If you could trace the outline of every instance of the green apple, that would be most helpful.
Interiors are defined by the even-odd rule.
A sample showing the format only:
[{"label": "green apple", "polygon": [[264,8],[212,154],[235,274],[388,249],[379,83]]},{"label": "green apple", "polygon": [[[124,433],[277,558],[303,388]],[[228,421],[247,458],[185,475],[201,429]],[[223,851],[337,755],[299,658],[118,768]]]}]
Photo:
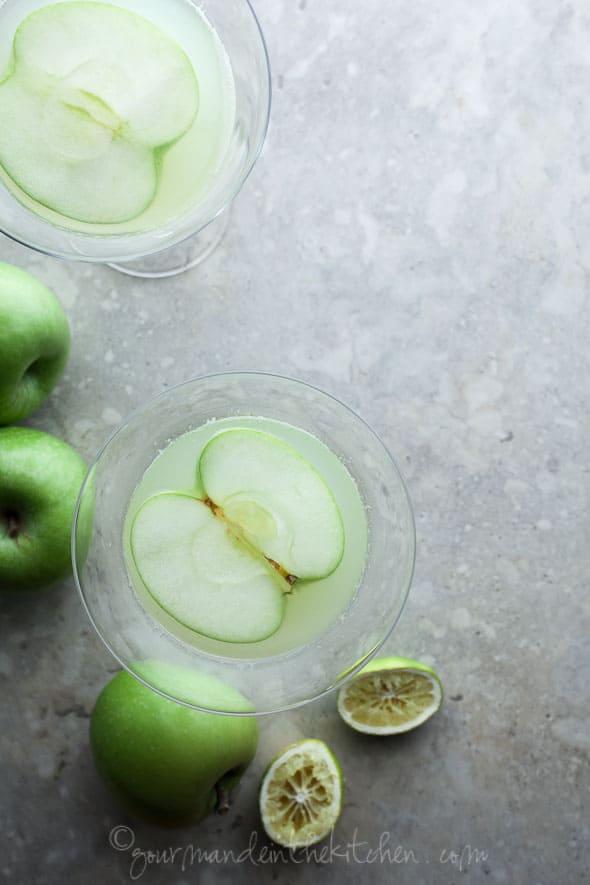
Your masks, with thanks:
[{"label": "green apple", "polygon": [[12,180],[36,201],[68,217],[91,223],[117,223],[136,218],[154,199],[165,149],[185,134],[197,114],[199,102],[198,84],[191,62],[181,47],[145,18],[114,5],[97,2],[63,2],[44,5],[24,18],[15,32],[12,50],[12,63],[7,76],[0,82],[0,119],[10,122],[0,128],[0,162]]},{"label": "green apple", "polygon": [[[78,494],[86,472],[86,465],[79,455],[67,444],[47,433],[23,427],[0,428],[0,590],[39,589],[52,584],[71,573],[71,527]],[[89,533],[90,523],[85,519],[84,533]]]},{"label": "green apple", "polygon": [[30,274],[12,265],[0,263],[0,424],[8,424],[20,421],[29,416],[46,398],[62,374],[68,358],[70,345],[70,332],[66,317],[57,299],[49,289]]},{"label": "green apple", "polygon": [[[137,680],[126,671],[121,671],[107,684],[97,700],[90,722],[91,747],[98,771],[120,801],[132,812],[150,821],[168,825],[180,825],[199,821],[212,812],[227,810],[228,797],[253,759],[257,748],[258,728],[255,716],[228,716],[194,710],[163,697]],[[157,661],[145,661],[135,665],[134,670],[146,682],[187,702],[215,709],[251,712],[252,706],[240,693],[211,676]]]},{"label": "green apple", "polygon": [[313,466],[292,447],[270,434],[249,430],[229,430],[215,435],[203,450],[199,463],[199,486],[204,490],[205,498],[170,492],[157,494],[148,499],[137,512],[131,528],[131,546],[135,564],[145,586],[160,606],[184,625],[207,636],[227,642],[257,642],[275,633],[283,621],[286,596],[296,581],[322,578],[335,570],[344,552],[344,531],[340,512],[330,489]]}]

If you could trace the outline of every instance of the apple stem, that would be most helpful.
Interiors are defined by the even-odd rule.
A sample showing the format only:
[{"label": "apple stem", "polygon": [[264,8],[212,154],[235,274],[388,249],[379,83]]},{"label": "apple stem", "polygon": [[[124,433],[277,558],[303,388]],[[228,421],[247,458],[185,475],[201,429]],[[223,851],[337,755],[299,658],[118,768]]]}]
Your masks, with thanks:
[{"label": "apple stem", "polygon": [[230,802],[230,793],[224,787],[217,783],[216,788],[217,797],[216,814],[223,815],[229,811],[231,803]]},{"label": "apple stem", "polygon": [[15,540],[19,537],[21,530],[21,525],[19,519],[12,513],[5,516],[8,537]]}]

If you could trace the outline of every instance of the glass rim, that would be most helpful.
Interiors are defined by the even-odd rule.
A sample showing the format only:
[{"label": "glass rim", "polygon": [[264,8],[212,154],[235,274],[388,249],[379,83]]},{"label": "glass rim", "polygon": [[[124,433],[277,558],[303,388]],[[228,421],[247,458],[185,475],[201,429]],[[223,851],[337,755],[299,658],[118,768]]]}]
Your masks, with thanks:
[{"label": "glass rim", "polygon": [[[29,239],[4,228],[4,224],[0,221],[0,233],[20,245],[50,257],[90,264],[111,264],[137,260],[158,255],[184,243],[201,232],[226,211],[239,194],[250,176],[262,152],[269,131],[273,94],[270,55],[262,27],[251,0],[242,0],[249,9],[260,40],[265,64],[266,75],[265,80],[268,96],[264,121],[258,142],[242,174],[216,211],[203,223],[179,238],[172,236],[166,244],[152,250],[139,252],[133,251],[120,254],[97,257],[84,255],[75,251],[65,251],[36,245]],[[63,230],[65,236],[79,238],[81,242],[101,241],[107,243],[119,244],[134,241],[153,233],[155,229],[129,234],[94,235],[78,231],[72,231],[50,222],[43,222],[54,230]],[[44,221],[31,210],[23,206],[25,210],[31,213],[37,221]],[[8,190],[1,181],[0,186]],[[4,3],[0,0],[0,10]],[[11,196],[18,203],[17,197]]]},{"label": "glass rim", "polygon": [[[251,370],[230,370],[199,375],[176,384],[151,397],[130,412],[125,420],[111,433],[89,465],[78,495],[73,517],[71,533],[71,556],[74,582],[84,609],[96,633],[109,652],[126,672],[143,685],[162,697],[188,708],[216,715],[248,717],[268,716],[293,710],[318,700],[338,690],[353,679],[378,653],[397,625],[405,608],[415,572],[416,556],[416,524],[414,510],[405,480],[393,456],[379,435],[363,417],[336,396],[302,379],[271,372]],[[78,567],[76,551],[76,537],[78,522],[83,496],[91,476],[106,451],[131,423],[159,401],[191,385],[211,380],[234,377],[246,377],[254,379],[273,379],[301,386],[333,401],[353,418],[363,424],[386,455],[399,481],[403,491],[411,528],[411,563],[398,612],[379,642],[361,660],[344,672],[343,676],[321,691],[310,696],[272,709],[245,711],[222,711],[196,705],[179,699],[163,691],[145,680],[121,658],[98,626],[87,604]]]}]

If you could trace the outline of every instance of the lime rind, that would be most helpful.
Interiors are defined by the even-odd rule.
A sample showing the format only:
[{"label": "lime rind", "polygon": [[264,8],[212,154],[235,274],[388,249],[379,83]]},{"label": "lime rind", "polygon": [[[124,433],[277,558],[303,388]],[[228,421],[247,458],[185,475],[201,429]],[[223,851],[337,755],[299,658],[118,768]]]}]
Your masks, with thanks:
[{"label": "lime rind", "polygon": [[372,661],[359,676],[339,691],[337,704],[339,713],[344,722],[357,731],[370,735],[385,736],[404,733],[413,730],[431,718],[441,707],[443,695],[442,684],[436,672],[426,665],[403,658],[386,658]]},{"label": "lime rind", "polygon": [[334,828],[341,813],[343,798],[343,777],[341,767],[333,753],[324,742],[316,739],[307,739],[288,747],[270,763],[263,777],[260,794],[260,813],[265,832],[277,844],[290,849],[308,847],[324,839]]}]

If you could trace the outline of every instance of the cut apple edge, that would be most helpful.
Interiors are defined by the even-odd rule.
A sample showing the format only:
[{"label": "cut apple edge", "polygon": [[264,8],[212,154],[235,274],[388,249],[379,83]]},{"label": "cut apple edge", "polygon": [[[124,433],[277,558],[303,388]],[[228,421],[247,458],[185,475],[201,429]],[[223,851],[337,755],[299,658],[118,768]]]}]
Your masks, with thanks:
[{"label": "cut apple edge", "polygon": [[330,488],[326,485],[333,500],[335,509],[341,532],[341,540],[339,554],[333,566],[330,570],[319,575],[309,575],[304,578],[306,579],[299,579],[301,583],[321,580],[330,576],[337,570],[341,563],[344,556],[346,544],[346,536],[344,523],[342,515]]},{"label": "cut apple edge", "polygon": [[170,608],[163,603],[151,590],[139,571],[139,567],[136,565],[142,581],[148,593],[158,606],[163,611],[175,622],[183,627],[192,633],[196,633],[209,639],[220,642],[234,644],[242,644],[247,645],[266,640],[275,634],[282,623],[280,622],[266,633],[263,635],[258,635],[252,639],[242,638],[238,639],[232,638],[229,639],[221,634],[201,628],[200,629],[190,624]]},{"label": "cut apple edge", "polygon": [[[236,540],[244,546],[261,564],[265,565],[269,573],[278,583],[284,595],[288,595],[292,593],[293,584],[299,579],[295,576],[288,574],[280,564],[266,556],[256,547],[247,540],[240,527],[226,518],[222,509],[209,498],[204,498],[184,492],[169,490],[163,490],[149,497],[140,505],[133,518],[130,529],[130,546],[134,563],[144,585],[152,595],[151,591],[142,574],[135,552],[133,541],[133,535],[136,523],[144,507],[158,498],[170,496],[181,497],[205,505],[217,518],[221,519]],[[159,600],[153,597],[159,604]]]}]

